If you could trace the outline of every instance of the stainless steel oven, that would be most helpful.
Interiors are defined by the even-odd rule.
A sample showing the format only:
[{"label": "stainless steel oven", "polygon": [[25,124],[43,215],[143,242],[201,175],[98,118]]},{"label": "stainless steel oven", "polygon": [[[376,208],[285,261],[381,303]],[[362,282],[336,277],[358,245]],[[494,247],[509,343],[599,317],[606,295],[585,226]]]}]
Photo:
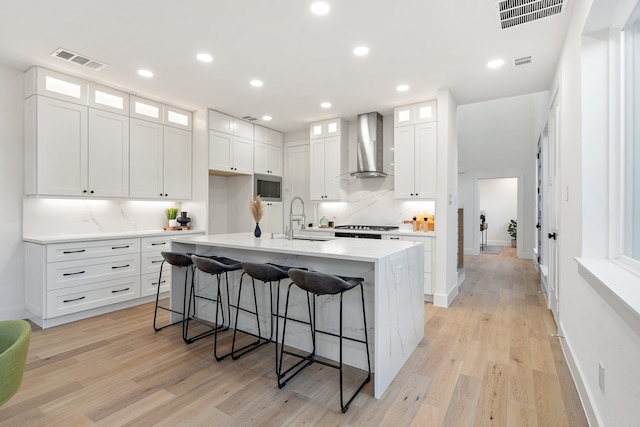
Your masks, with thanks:
[{"label": "stainless steel oven", "polygon": [[282,178],[277,176],[258,174],[254,174],[254,196],[259,196],[266,201],[282,201]]}]

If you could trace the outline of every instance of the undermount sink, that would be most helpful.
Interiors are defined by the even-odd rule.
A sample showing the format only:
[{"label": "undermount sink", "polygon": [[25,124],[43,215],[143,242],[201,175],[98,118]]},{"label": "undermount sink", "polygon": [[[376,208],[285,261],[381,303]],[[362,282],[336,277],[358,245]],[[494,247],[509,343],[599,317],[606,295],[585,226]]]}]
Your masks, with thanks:
[{"label": "undermount sink", "polygon": [[[294,236],[292,240],[312,241],[326,241],[335,240],[336,238],[337,237],[325,236],[319,236],[303,235],[301,236]],[[278,238],[285,239],[289,240],[287,239],[289,238],[285,235],[286,236],[278,236]]]}]

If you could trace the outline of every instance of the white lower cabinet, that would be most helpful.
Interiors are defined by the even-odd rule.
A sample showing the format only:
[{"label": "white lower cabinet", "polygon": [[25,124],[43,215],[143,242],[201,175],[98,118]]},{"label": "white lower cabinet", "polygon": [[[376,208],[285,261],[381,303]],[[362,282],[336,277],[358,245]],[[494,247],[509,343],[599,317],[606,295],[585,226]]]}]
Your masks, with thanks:
[{"label": "white lower cabinet", "polygon": [[435,272],[434,264],[435,256],[434,252],[435,248],[434,239],[436,238],[431,236],[395,235],[384,235],[383,238],[390,240],[402,240],[420,242],[424,243],[424,297],[425,301],[433,301],[433,292],[432,279]]},{"label": "white lower cabinet", "polygon": [[[170,249],[172,237],[164,235],[155,237],[141,237],[46,244],[25,242],[25,307],[31,314],[30,319],[43,328],[62,324],[150,301],[157,290],[160,266],[162,260],[161,251]],[[160,292],[169,292],[171,280],[171,267],[164,264]]]},{"label": "white lower cabinet", "polygon": [[141,239],[141,296],[157,295],[158,284],[160,287],[161,294],[170,290],[171,278],[171,266],[165,263],[162,270],[162,278],[159,277],[160,269],[163,259],[161,252],[170,250],[170,243],[171,239],[166,237],[149,237]]}]

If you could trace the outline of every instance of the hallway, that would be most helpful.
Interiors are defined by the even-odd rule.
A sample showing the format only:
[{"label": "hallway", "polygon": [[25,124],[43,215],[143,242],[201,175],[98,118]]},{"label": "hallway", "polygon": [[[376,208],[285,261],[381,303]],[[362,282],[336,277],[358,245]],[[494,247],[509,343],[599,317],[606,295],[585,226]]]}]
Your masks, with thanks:
[{"label": "hallway", "polygon": [[218,363],[212,359],[212,342],[204,339],[186,347],[180,337],[179,325],[154,334],[152,327],[153,305],[149,304],[45,330],[34,328],[23,385],[17,395],[0,410],[0,426],[177,425],[182,423],[193,426],[294,426],[307,425],[330,426],[536,426],[543,427],[588,425],[557,339],[548,335],[555,332],[555,325],[538,289],[538,277],[531,261],[515,259],[515,249],[504,247],[500,255],[465,256],[466,278],[453,305],[448,310],[425,303],[425,337],[382,399],[374,400],[370,383],[354,401],[346,415],[340,412],[338,400],[338,376],[334,369],[312,366],[301,378],[279,391],[273,371],[273,346],[268,345],[235,361],[226,359]]}]

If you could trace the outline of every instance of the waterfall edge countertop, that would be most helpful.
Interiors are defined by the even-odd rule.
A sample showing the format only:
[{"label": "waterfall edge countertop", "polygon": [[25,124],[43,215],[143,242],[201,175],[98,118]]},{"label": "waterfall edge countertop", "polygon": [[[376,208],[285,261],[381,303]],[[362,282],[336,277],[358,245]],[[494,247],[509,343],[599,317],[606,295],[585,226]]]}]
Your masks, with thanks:
[{"label": "waterfall edge countertop", "polygon": [[358,261],[375,261],[411,247],[422,246],[421,242],[387,240],[380,240],[372,244],[371,240],[335,238],[331,240],[307,240],[303,237],[290,240],[282,235],[275,235],[273,239],[267,237],[255,238],[252,233],[237,233],[231,234],[196,236],[190,237],[184,236],[174,239],[175,242],[238,249],[251,249],[257,251],[297,255],[302,255]]},{"label": "waterfall edge countertop", "polygon": [[[422,242],[339,238],[325,241],[296,239],[288,240],[284,235],[254,237],[252,233],[182,237],[172,240],[172,250],[207,255],[225,256],[239,261],[260,262],[302,267],[337,275],[363,277],[367,323],[374,376],[374,398],[380,398],[421,341],[424,336],[424,311],[423,292],[424,270],[424,248]],[[359,292],[344,295],[345,308],[343,315],[350,334],[362,339],[364,333]],[[328,301],[318,305],[320,313],[317,319],[318,329],[335,331],[338,315],[335,297],[328,297]],[[363,369],[367,359],[363,346],[345,345],[343,356],[345,363]],[[295,321],[290,332],[287,328],[287,344],[309,352],[308,330],[301,325],[298,331],[294,330]],[[338,361],[338,347],[334,337],[317,336],[317,354]],[[184,293],[184,278],[176,272],[172,274],[171,305],[180,311]],[[294,291],[292,307],[299,310],[291,316],[300,319],[307,318],[305,293]],[[267,287],[258,286],[258,304],[260,313],[270,313]],[[195,284],[199,288],[215,289],[215,279],[199,273]],[[215,320],[214,305],[198,307],[198,315],[210,321]],[[230,293],[235,301],[240,272],[233,272],[229,274]],[[239,321],[237,329],[254,333],[256,323]],[[270,316],[261,317],[262,332],[269,330]],[[242,306],[252,307],[254,302],[243,298]],[[290,281],[283,281],[281,286],[285,291]],[[248,297],[251,292],[243,292],[242,297]]]}]

